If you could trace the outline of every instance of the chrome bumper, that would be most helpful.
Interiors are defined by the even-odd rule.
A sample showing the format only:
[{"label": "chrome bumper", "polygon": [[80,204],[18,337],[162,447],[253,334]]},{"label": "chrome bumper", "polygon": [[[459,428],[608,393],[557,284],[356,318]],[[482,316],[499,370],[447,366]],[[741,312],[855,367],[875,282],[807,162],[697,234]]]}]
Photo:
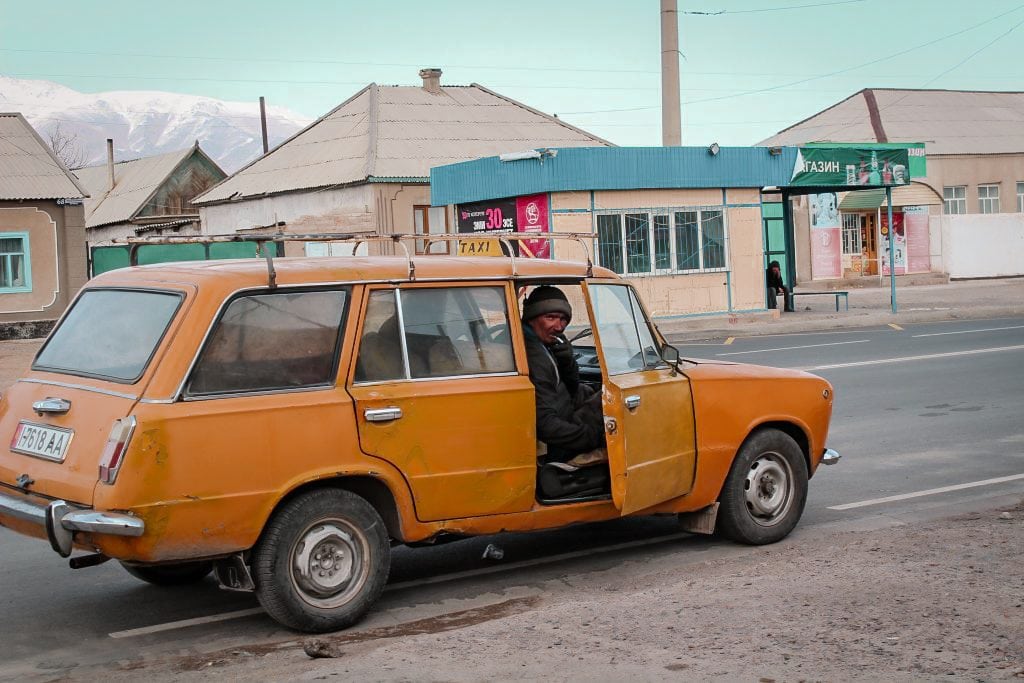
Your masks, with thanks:
[{"label": "chrome bumper", "polygon": [[821,460],[821,464],[826,465],[833,465],[839,462],[841,455],[836,451],[827,447],[824,452]]},{"label": "chrome bumper", "polygon": [[102,512],[73,506],[62,500],[53,501],[46,505],[34,502],[27,498],[0,493],[0,516],[5,515],[44,527],[52,548],[63,557],[69,556],[72,548],[73,533],[77,531],[122,536],[137,537],[143,535],[145,528],[144,521],[128,514],[109,512]]}]

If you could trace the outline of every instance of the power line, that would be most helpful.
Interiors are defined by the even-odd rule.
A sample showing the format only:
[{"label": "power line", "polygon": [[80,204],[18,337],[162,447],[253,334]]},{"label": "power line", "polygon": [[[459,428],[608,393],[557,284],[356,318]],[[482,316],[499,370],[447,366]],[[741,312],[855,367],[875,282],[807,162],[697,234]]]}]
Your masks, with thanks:
[{"label": "power line", "polygon": [[837,0],[832,2],[766,8],[741,10],[697,11],[683,11],[679,14],[710,16],[718,16],[730,14],[741,14],[782,11],[806,9],[838,5],[853,4],[867,1],[865,0]]},{"label": "power line", "polygon": [[[212,61],[253,63],[294,64],[314,64],[383,67],[401,67],[422,68],[422,63],[359,62],[355,61],[303,59],[286,59],[259,57],[227,57],[187,54],[158,54],[88,51],[46,50],[19,48],[0,48],[0,52],[7,52],[85,56],[116,57]],[[611,73],[659,73],[658,71],[629,69],[523,66],[448,64],[443,68],[461,68],[481,70],[510,71],[532,71]]]},{"label": "power line", "polygon": [[[979,23],[960,30],[910,48],[854,66],[817,76],[810,77],[787,83],[754,90],[744,91],[731,95],[693,100],[683,103],[689,105],[717,101],[754,94],[766,93],[801,84],[834,76],[863,68],[877,63],[886,61],[935,44],[975,29],[1021,9],[1024,5],[1019,5],[1012,9],[994,16]],[[576,112],[565,112],[561,115],[572,115],[660,109],[659,105],[624,109],[596,110]]]}]

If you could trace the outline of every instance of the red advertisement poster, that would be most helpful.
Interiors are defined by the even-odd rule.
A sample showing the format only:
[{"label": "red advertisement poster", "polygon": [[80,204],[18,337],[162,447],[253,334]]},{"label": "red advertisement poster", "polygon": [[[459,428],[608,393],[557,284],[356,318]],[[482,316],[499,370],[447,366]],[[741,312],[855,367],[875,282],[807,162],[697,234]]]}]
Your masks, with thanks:
[{"label": "red advertisement poster", "polygon": [[[895,228],[894,256],[895,270],[896,275],[906,274],[907,259],[907,244],[904,220],[904,214],[899,212],[893,212],[893,221]],[[880,258],[882,265],[882,275],[891,275],[889,259],[890,257],[889,246],[890,233],[887,213],[883,212],[881,218],[881,227]]]},{"label": "red advertisement poster", "polygon": [[[516,231],[524,233],[541,233],[548,232],[548,202],[546,194],[516,197],[517,220]],[[526,240],[519,243],[521,255],[530,257],[547,259],[551,257],[550,241],[543,239]]]},{"label": "red advertisement poster", "polygon": [[908,273],[925,273],[930,272],[930,252],[929,215],[927,206],[903,207],[904,223],[906,236],[907,262]]}]

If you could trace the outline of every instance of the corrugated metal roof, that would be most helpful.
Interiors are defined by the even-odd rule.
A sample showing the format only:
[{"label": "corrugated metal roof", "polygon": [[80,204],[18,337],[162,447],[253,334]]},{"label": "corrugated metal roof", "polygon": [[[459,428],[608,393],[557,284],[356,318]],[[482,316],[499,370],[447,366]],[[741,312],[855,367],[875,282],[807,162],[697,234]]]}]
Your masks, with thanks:
[{"label": "corrugated metal roof", "polygon": [[[865,89],[763,141],[759,145],[799,145],[809,142],[908,142],[925,141],[928,155],[1024,153],[1024,92],[990,92],[931,90]],[[873,126],[872,119],[873,112],[877,116]]]},{"label": "corrugated metal roof", "polygon": [[89,194],[75,179],[20,113],[0,113],[0,200],[83,198]]},{"label": "corrugated metal roof", "polygon": [[426,183],[433,166],[539,146],[556,147],[611,145],[607,141],[475,84],[468,86],[443,86],[437,94],[418,86],[381,86],[371,84],[322,118],[194,200],[193,204],[208,204],[269,194],[363,182],[370,178],[411,178]]},{"label": "corrugated metal roof", "polygon": [[639,148],[591,147],[587,148],[557,148],[553,157],[502,162],[497,156],[433,168],[431,172],[431,201],[435,206],[553,191],[680,188],[736,188],[784,186],[790,182],[797,156],[797,148],[783,147],[779,154],[771,154],[768,149],[757,147],[721,147],[716,155],[710,154],[707,147],[657,147]]},{"label": "corrugated metal roof", "polygon": [[160,155],[115,163],[115,186],[109,191],[109,172],[106,164],[77,169],[74,173],[89,191],[91,197],[85,201],[85,215],[87,228],[129,221],[140,211],[160,185],[166,181],[177,167],[196,150],[197,146]]}]

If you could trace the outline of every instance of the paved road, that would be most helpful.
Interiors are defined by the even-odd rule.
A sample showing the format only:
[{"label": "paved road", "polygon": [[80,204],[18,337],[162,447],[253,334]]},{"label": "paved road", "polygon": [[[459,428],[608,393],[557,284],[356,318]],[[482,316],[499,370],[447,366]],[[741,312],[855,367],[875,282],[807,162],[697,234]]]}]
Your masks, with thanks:
[{"label": "paved road", "polygon": [[[794,537],[797,541],[831,527],[864,528],[944,515],[951,511],[1021,499],[1024,485],[1024,318],[924,324],[754,338],[720,339],[705,344],[681,343],[684,355],[810,369],[833,382],[837,397],[830,444],[845,456],[840,466],[822,469],[812,482],[806,514]],[[50,678],[76,664],[111,662],[131,657],[248,646],[294,638],[260,613],[252,596],[219,591],[212,581],[185,590],[157,589],[133,580],[114,563],[71,572],[48,548],[0,529],[2,573],[0,638],[6,647],[0,678]],[[396,549],[391,589],[361,629],[398,624],[448,611],[456,601],[461,609],[508,595],[509,587],[535,586],[548,579],[600,570],[628,572],[629,564],[683,563],[758,551],[699,537],[679,536],[671,519],[633,519],[551,532],[469,540],[435,548]],[[187,627],[172,622],[247,610],[248,616]],[[502,562],[481,559],[485,545],[498,542],[506,554]],[[171,624],[169,630],[132,632]],[[895,495],[900,499],[872,503]]]}]

